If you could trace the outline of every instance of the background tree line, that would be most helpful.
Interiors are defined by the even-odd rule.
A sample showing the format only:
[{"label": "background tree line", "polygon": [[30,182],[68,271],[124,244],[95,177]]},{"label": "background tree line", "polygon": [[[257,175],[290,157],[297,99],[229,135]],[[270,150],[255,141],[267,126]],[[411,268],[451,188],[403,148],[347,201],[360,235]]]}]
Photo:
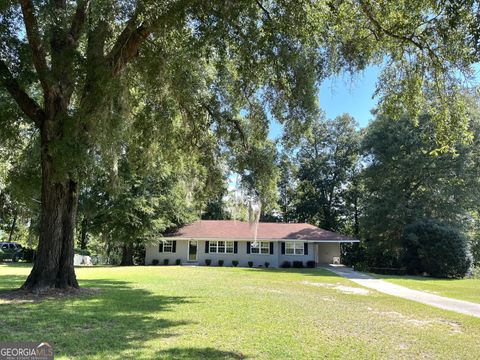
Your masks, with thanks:
[{"label": "background tree line", "polygon": [[[265,181],[271,195],[263,200],[261,221],[307,222],[326,229],[352,235],[362,241],[360,245],[346,245],[343,249],[343,259],[347,264],[366,269],[393,269],[406,268],[409,273],[427,273],[439,276],[463,276],[480,261],[480,115],[477,96],[465,92],[468,105],[468,126],[471,137],[459,140],[448,150],[439,151],[434,120],[427,112],[415,120],[406,115],[396,118],[377,111],[372,122],[365,129],[360,129],[355,119],[346,114],[331,120],[321,116],[313,120],[295,142],[285,141],[276,147],[266,138],[258,142],[258,151],[248,162],[270,167]],[[103,261],[128,265],[142,263],[143,244],[160,241],[162,233],[195,219],[231,219],[248,220],[249,204],[248,192],[239,194],[228,190],[229,176],[239,160],[229,160],[228,152],[218,149],[215,138],[204,138],[196,145],[180,125],[167,121],[159,127],[163,130],[155,134],[155,126],[142,131],[127,130],[128,137],[116,137],[111,150],[99,155],[91,165],[80,197],[76,236],[77,248],[97,256]],[[40,173],[29,160],[37,152],[38,141],[18,143],[5,152],[1,176],[2,239],[19,241],[34,248],[38,234]],[[113,105],[126,126],[134,128],[156,114],[145,105],[146,101],[131,97]],[[142,109],[132,115],[122,109],[126,105]],[[36,134],[26,132],[25,137]]]},{"label": "background tree line", "polygon": [[468,106],[468,126],[470,137],[459,139],[450,150],[440,150],[435,135],[435,119],[426,112],[414,120],[406,114],[395,117],[378,110],[372,122],[362,130],[351,116],[343,115],[333,119],[317,118],[298,145],[288,148],[283,146],[278,162],[280,171],[278,220],[311,223],[326,229],[349,234],[361,240],[361,245],[344,245],[344,262],[359,268],[386,271],[405,268],[410,273],[427,273],[438,276],[464,276],[470,269],[471,264],[478,266],[480,260],[478,250],[480,242],[479,224],[480,176],[480,118],[478,96],[469,93],[464,95]]}]

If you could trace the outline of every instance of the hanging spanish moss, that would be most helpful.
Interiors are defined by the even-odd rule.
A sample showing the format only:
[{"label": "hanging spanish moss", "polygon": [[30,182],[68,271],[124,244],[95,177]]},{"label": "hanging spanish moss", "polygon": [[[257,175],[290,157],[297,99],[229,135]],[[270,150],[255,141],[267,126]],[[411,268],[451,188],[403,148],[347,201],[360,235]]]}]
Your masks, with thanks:
[{"label": "hanging spanish moss", "polygon": [[248,219],[253,236],[253,240],[252,246],[255,246],[254,247],[258,246],[257,239],[258,230],[258,226],[260,219],[261,209],[262,205],[260,200],[258,197],[254,196],[250,196],[249,199],[248,215]]}]

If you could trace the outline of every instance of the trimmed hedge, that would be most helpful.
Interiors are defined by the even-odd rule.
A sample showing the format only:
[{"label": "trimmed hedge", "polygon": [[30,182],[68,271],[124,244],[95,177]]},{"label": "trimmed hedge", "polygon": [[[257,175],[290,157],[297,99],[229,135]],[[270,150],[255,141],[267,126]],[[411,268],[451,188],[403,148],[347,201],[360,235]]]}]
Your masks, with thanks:
[{"label": "trimmed hedge", "polygon": [[281,266],[283,268],[290,268],[291,266],[291,262],[289,261],[284,261]]},{"label": "trimmed hedge", "polygon": [[293,261],[293,268],[303,268],[304,266],[302,261]]}]

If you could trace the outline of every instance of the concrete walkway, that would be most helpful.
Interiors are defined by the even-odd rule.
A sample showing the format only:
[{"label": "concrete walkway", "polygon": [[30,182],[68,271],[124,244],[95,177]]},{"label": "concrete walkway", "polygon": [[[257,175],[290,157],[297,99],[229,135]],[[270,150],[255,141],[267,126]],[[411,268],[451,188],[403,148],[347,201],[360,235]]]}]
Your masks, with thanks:
[{"label": "concrete walkway", "polygon": [[436,295],[421,291],[414,290],[379,279],[373,277],[363,273],[358,272],[346,267],[325,266],[324,269],[325,269],[365,287],[376,290],[380,292],[433,306],[443,309],[477,317],[480,317],[480,304],[450,298]]}]

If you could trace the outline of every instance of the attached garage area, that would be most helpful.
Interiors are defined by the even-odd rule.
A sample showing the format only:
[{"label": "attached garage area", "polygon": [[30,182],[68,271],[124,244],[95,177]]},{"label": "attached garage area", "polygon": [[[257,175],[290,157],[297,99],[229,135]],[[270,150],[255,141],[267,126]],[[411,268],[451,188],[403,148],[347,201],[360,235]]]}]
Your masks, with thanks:
[{"label": "attached garage area", "polygon": [[316,264],[333,264],[340,263],[340,242],[325,242],[323,243],[319,243],[315,244],[316,250]]}]

